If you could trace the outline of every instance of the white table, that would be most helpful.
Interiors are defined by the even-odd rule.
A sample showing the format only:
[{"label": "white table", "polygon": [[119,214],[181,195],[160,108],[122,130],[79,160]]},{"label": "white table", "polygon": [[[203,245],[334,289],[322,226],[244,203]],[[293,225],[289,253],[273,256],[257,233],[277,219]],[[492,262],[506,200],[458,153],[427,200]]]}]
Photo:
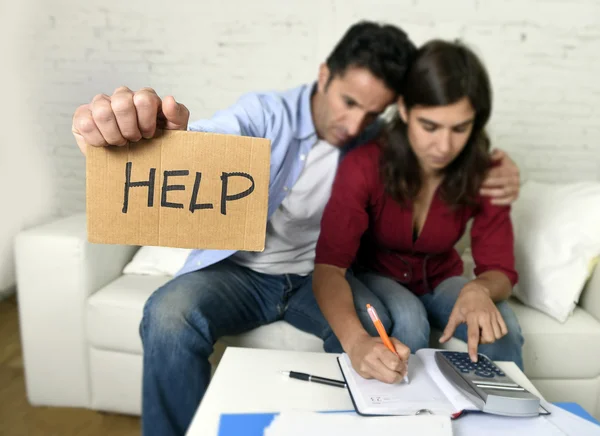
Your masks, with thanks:
[{"label": "white table", "polygon": [[[225,352],[217,368],[206,393],[187,432],[187,436],[217,435],[218,431],[220,415],[224,413],[243,413],[280,412],[288,410],[315,411],[331,411],[354,410],[350,397],[346,389],[295,380],[282,375],[278,372],[293,370],[335,379],[343,380],[337,361],[338,354],[257,349],[228,347]],[[516,382],[541,398],[542,396],[527,378],[513,362],[495,362],[499,367]]]}]

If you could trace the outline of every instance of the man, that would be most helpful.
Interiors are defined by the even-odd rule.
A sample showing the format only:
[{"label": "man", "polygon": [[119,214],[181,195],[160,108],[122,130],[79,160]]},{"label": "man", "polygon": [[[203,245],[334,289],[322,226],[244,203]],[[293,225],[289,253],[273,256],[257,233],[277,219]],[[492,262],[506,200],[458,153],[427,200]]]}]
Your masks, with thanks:
[{"label": "man", "polygon": [[[397,97],[402,79],[415,48],[404,32],[393,26],[362,22],[351,27],[319,70],[317,82],[286,91],[247,94],[229,108],[217,113],[210,119],[189,123],[188,109],[170,97],[161,100],[152,89],[146,88],[135,93],[124,87],[118,88],[112,96],[98,95],[88,104],[79,107],[74,114],[73,133],[82,152],[89,146],[122,145],[153,136],[157,128],[215,132],[267,138],[272,141],[271,168],[266,244],[264,252],[193,251],[177,276],[155,292],[146,303],[140,328],[144,350],[143,399],[142,424],[144,435],[184,435],[209,382],[210,366],[208,359],[218,338],[243,332],[281,319],[324,340],[324,351],[341,352],[341,346],[319,309],[312,292],[312,272],[321,216],[329,195],[342,149],[353,147],[376,133],[380,124],[378,117]],[[489,193],[502,203],[511,203],[518,191],[518,170],[508,157],[501,153],[497,157],[502,164],[488,178]],[[407,354],[397,367],[406,364]],[[365,286],[352,280],[351,286]]]}]

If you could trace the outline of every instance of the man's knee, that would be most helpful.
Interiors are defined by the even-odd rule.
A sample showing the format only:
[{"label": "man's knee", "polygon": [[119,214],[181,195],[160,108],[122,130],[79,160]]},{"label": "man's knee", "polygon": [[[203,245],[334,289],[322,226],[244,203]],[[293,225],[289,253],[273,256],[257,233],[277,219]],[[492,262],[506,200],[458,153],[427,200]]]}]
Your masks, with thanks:
[{"label": "man's knee", "polygon": [[[192,312],[197,309],[198,303],[197,289],[195,293],[188,287],[188,281],[177,278],[167,283],[155,291],[146,302],[144,306],[142,320],[140,326],[140,333],[145,347],[149,343],[174,343],[179,340],[186,330],[189,329]],[[196,313],[195,318],[200,315]]]}]

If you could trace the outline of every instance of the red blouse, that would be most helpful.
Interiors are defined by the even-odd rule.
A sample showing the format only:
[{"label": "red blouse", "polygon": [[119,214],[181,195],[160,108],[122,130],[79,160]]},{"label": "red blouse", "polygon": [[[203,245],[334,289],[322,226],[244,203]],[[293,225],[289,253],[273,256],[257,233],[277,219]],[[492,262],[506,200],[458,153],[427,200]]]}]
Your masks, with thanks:
[{"label": "red blouse", "polygon": [[319,239],[317,244],[315,264],[327,264],[345,268],[355,267],[370,270],[394,278],[418,295],[430,292],[440,283],[449,277],[463,275],[463,263],[454,246],[465,232],[467,223],[472,217],[471,243],[476,275],[492,270],[503,272],[514,286],[519,278],[514,266],[514,239],[509,206],[493,206],[488,197],[480,196],[476,207],[461,206],[453,210],[435,193],[423,229],[413,244],[412,208],[402,206],[386,193],[379,172],[381,150],[377,143],[370,143],[353,150],[346,155],[341,162],[333,185],[331,197],[324,211]]}]

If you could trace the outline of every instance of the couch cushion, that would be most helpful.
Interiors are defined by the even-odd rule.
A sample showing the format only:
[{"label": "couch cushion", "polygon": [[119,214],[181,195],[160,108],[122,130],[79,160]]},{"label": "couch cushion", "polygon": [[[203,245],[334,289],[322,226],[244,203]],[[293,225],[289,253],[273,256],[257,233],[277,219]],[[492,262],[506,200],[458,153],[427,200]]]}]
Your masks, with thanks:
[{"label": "couch cushion", "polygon": [[[509,302],[519,320],[524,338],[523,356],[525,372],[529,378],[552,378],[575,379],[597,377],[600,373],[600,340],[600,322],[580,307],[576,307],[573,313],[563,325],[553,318],[523,304],[514,298],[510,298]],[[463,341],[453,338],[440,347],[457,351],[467,351],[467,346]],[[438,342],[441,332],[433,330],[432,335],[431,346],[442,345]]]},{"label": "couch cushion", "polygon": [[[523,353],[526,374],[532,378],[587,378],[600,376],[600,322],[578,306],[564,325],[551,317],[525,305],[513,298],[510,303],[520,322],[525,340]],[[142,350],[139,329],[144,303],[155,290],[169,280],[168,276],[123,275],[89,298],[87,324],[89,341],[97,348],[141,354]],[[322,341],[316,337],[298,330],[285,322],[280,321],[234,337],[223,338],[221,342],[227,345],[290,350],[322,351]],[[466,351],[466,344],[454,338],[442,347]],[[439,332],[433,332],[431,346],[438,344]]]},{"label": "couch cushion", "polygon": [[172,277],[165,276],[123,275],[95,293],[88,299],[87,320],[88,341],[96,348],[124,352],[142,354],[142,346],[139,334],[139,327],[142,316],[144,304],[151,294]]},{"label": "couch cushion", "polygon": [[564,324],[559,322],[552,317],[525,305],[514,299],[510,302],[520,322],[525,340],[523,352],[526,374],[531,378],[587,378],[600,376],[600,322],[578,306]]},{"label": "couch cushion", "polygon": [[284,321],[278,321],[268,325],[262,326],[246,333],[232,337],[225,337],[221,340],[224,344],[239,347],[243,347],[286,350],[319,352],[323,350],[323,341],[318,337],[300,330],[296,328]]}]

